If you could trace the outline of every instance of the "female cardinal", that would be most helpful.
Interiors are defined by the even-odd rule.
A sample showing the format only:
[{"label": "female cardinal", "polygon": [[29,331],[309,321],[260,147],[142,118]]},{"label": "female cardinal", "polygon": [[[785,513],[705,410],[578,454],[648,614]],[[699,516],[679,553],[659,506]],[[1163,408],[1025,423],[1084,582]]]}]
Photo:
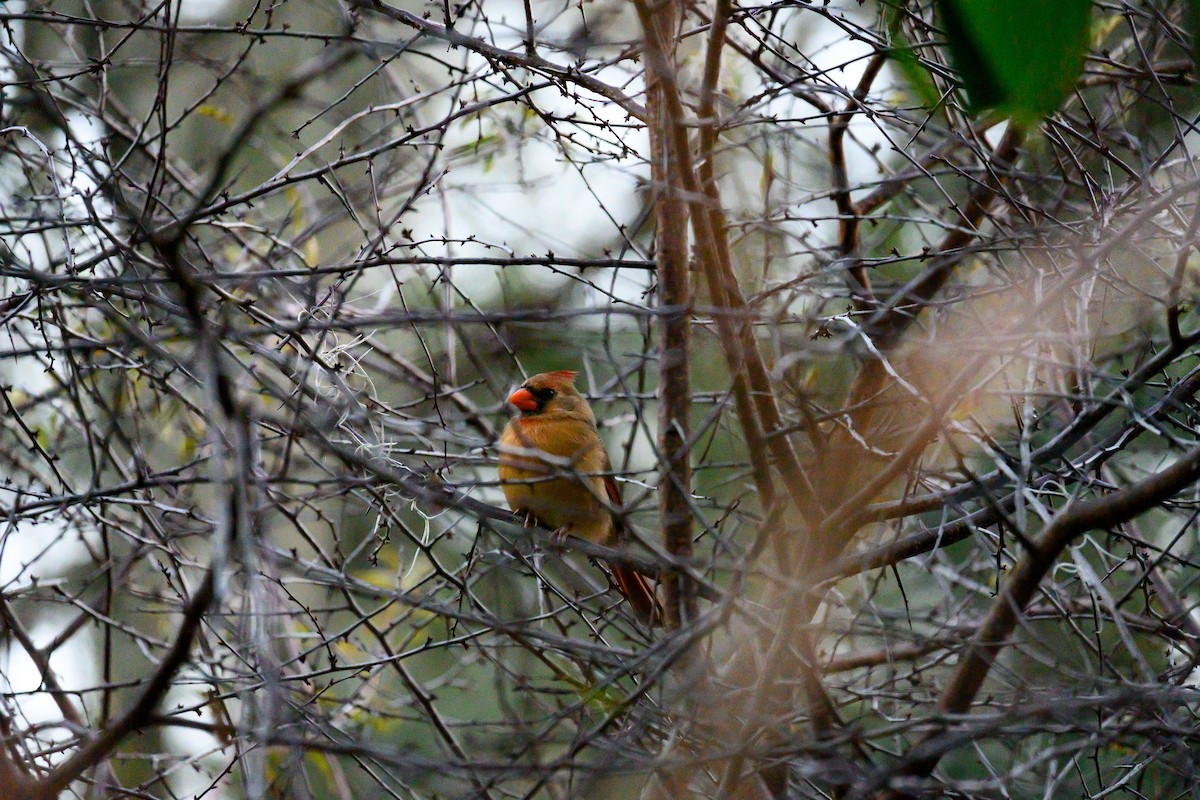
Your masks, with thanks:
[{"label": "female cardinal", "polygon": [[[614,510],[621,508],[621,490],[611,475],[608,455],[597,430],[593,410],[572,384],[577,372],[557,371],[535,375],[524,382],[507,400],[521,412],[508,423],[501,438],[498,475],[509,506],[515,512],[554,529],[554,537],[560,542],[570,535],[604,546],[620,546],[628,539],[625,522]],[[651,582],[626,563],[608,564],[618,588],[642,619],[653,624],[662,620],[662,613]]]}]

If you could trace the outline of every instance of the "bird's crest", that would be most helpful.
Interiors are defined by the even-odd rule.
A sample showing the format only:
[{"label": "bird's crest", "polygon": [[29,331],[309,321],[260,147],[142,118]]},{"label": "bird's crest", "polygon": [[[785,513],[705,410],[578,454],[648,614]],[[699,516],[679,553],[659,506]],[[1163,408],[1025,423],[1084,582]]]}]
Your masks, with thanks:
[{"label": "bird's crest", "polygon": [[526,380],[524,385],[532,390],[541,389],[554,389],[564,393],[571,393],[575,391],[573,381],[578,373],[566,370],[561,370],[542,373],[532,376]]}]

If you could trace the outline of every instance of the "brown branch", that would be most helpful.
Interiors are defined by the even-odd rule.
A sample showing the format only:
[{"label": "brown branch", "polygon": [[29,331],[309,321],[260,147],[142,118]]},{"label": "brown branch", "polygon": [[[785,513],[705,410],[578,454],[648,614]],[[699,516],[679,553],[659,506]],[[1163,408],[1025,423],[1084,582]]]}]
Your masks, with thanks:
[{"label": "brown branch", "polygon": [[1167,323],[1171,342],[1174,347],[1181,347],[1186,337],[1181,330],[1179,322],[1182,311],[1182,300],[1181,295],[1190,254],[1197,246],[1197,235],[1200,228],[1200,203],[1195,208],[1177,254],[1168,291],[1167,306]]},{"label": "brown branch", "polygon": [[[723,282],[714,278],[719,272],[709,263],[713,258],[719,263],[729,263],[727,223],[715,175],[715,148],[718,137],[716,99],[721,63],[733,0],[717,0],[709,32],[699,106],[700,124],[699,162],[698,169],[699,184],[707,202],[708,230],[712,239],[699,255],[705,270],[714,305],[725,308],[728,304]],[[732,343],[741,340],[742,331],[733,332],[733,321],[719,314],[717,320],[731,378],[736,412],[745,438],[753,476],[761,507],[772,508],[776,492],[769,461],[769,451],[752,395],[742,355]]]},{"label": "brown branch", "polygon": [[898,661],[911,661],[945,647],[944,643],[932,641],[916,644],[901,645],[870,651],[858,652],[832,658],[822,667],[823,673],[828,674],[850,671],[861,668],[892,664]]},{"label": "brown branch", "polygon": [[214,598],[214,575],[210,567],[188,605],[179,626],[179,632],[172,646],[142,689],[137,698],[123,714],[64,761],[59,764],[43,779],[37,782],[36,790],[29,795],[32,800],[53,800],[73,781],[102,760],[116,747],[125,736],[149,722],[158,704],[171,685],[174,675],[186,660],[203,618]]},{"label": "brown branch", "polygon": [[[659,494],[659,507],[664,550],[678,558],[690,558],[692,550],[690,422],[691,394],[689,371],[691,292],[688,259],[688,213],[683,174],[692,172],[675,77],[675,41],[681,12],[674,0],[658,0],[651,5],[643,0],[634,3],[641,25],[647,68],[647,101],[652,183],[655,188],[656,248],[659,304],[673,310],[659,320],[659,456],[662,461]],[[685,575],[673,572],[665,580],[667,624],[674,629],[695,619],[697,613],[695,589]]]},{"label": "brown branch", "polygon": [[[847,485],[855,490],[824,519],[817,534],[807,541],[806,557],[812,565],[821,565],[836,556],[870,517],[862,512],[877,494],[915,461],[942,426],[942,418],[989,356],[982,352],[969,360],[953,380],[948,382],[941,395],[928,404],[926,419],[897,450],[888,463],[871,475],[849,484],[850,442],[843,442],[839,457],[827,461],[829,467],[821,475],[827,492],[834,497],[845,497]],[[1192,179],[1159,196],[1139,209],[1128,222],[1096,248],[1078,268],[1082,270],[1104,261],[1118,247],[1163,210],[1200,184],[1200,179]],[[1022,324],[1029,325],[1068,287],[1069,281],[1064,278],[1027,311],[1023,323],[1019,320],[1005,329],[1000,338],[1018,333]],[[871,380],[882,386],[885,371],[881,361],[875,359],[866,363],[856,382],[855,391],[863,391]],[[1151,360],[1158,366],[1143,365],[1138,373],[1147,377],[1200,337],[1200,331],[1188,339],[1172,345],[1170,357],[1166,352]],[[1187,391],[1196,391],[1189,380]]]},{"label": "brown branch", "polygon": [[5,714],[0,713],[0,770],[0,787],[4,787],[5,797],[21,798],[33,796],[38,782],[24,770],[20,752],[12,738],[13,734],[10,718]]},{"label": "brown branch", "polygon": [[[750,310],[734,274],[725,237],[725,220],[714,180],[705,186],[693,167],[685,113],[674,74],[665,75],[664,112],[671,119],[672,154],[676,161],[675,166],[688,200],[697,258],[705,273],[714,304],[729,313],[715,315],[721,334],[720,341],[730,374],[734,377],[735,399],[746,435],[763,442],[782,474],[784,486],[796,507],[804,514],[811,514],[815,508],[812,488],[801,463],[787,437],[770,433],[784,427],[767,367],[754,336]],[[757,416],[757,425],[749,416],[749,404],[744,398],[749,393]],[[743,376],[747,387],[739,389],[739,376]]]},{"label": "brown branch", "polygon": [[75,705],[71,703],[50,664],[50,656],[58,646],[57,639],[44,648],[38,648],[35,644],[19,618],[12,610],[6,598],[0,595],[0,619],[20,644],[38,670],[41,680],[61,712],[65,720],[81,728],[86,726],[85,720]]},{"label": "brown branch", "polygon": [[[988,505],[946,525],[912,534],[864,552],[845,555],[817,572],[814,585],[892,564],[965,540],[973,530],[993,524],[1015,506],[1017,492],[1009,492]],[[1070,461],[1066,472],[1080,474],[1092,472],[1147,431],[1146,423],[1156,419],[1166,412],[1185,407],[1200,390],[1200,367],[1173,386],[1170,392],[1123,428],[1113,432]],[[1102,420],[1107,412],[1118,407],[1120,398],[1128,396],[1200,339],[1199,333],[1157,354],[1106,397],[1075,419],[1072,424],[1075,434],[1066,438],[1062,434],[1030,454],[1030,463],[1037,464],[1057,456]],[[993,484],[1001,474],[997,472],[978,477],[973,481],[937,493],[867,506],[844,522],[846,529],[856,530],[866,523],[920,514],[965,502]],[[1058,473],[1048,473],[1026,485],[1025,489],[1038,489],[1044,484],[1062,480]]]},{"label": "brown branch", "polygon": [[[1032,549],[1018,562],[1000,594],[996,597],[982,625],[967,647],[941,696],[938,708],[943,714],[964,714],[969,710],[999,652],[1003,648],[1047,573],[1070,542],[1088,531],[1113,527],[1133,518],[1174,496],[1200,477],[1200,447],[1195,447],[1176,460],[1171,466],[1121,490],[1105,496],[1072,504],[1058,514],[1034,541]],[[936,734],[927,737],[913,747],[897,774],[911,778],[929,776],[945,750]],[[900,794],[892,791],[887,796],[896,799]]]},{"label": "brown branch", "polygon": [[861,216],[851,199],[851,192],[845,155],[845,136],[854,114],[866,98],[874,81],[888,57],[888,52],[882,50],[875,53],[869,61],[857,87],[841,112],[832,117],[830,122],[828,147],[832,178],[832,192],[838,211],[839,234],[838,255],[847,270],[857,283],[851,289],[857,309],[866,310],[872,306],[873,300],[870,278],[859,256],[859,230]]},{"label": "brown branch", "polygon": [[[1010,124],[989,159],[986,178],[971,190],[965,207],[954,209],[961,218],[933,251],[938,254],[922,272],[888,300],[886,304],[863,324],[864,334],[872,340],[879,351],[887,355],[894,348],[928,303],[945,284],[968,253],[967,246],[978,237],[980,225],[1011,174],[1013,163],[1024,137],[1022,129],[1017,124]],[[851,394],[852,399],[867,397],[874,393],[867,390],[876,383],[868,379],[867,384]]]},{"label": "brown branch", "polygon": [[[706,59],[704,102],[708,111],[701,123],[702,148],[707,170],[699,179],[692,162],[686,117],[674,71],[665,47],[666,37],[674,28],[663,23],[666,2],[653,9],[643,0],[635,3],[647,42],[646,57],[659,92],[652,94],[653,119],[662,127],[651,126],[653,143],[656,133],[665,139],[660,151],[669,153],[669,176],[655,177],[655,186],[680,186],[688,199],[698,260],[705,272],[716,305],[733,310],[733,315],[717,315],[722,329],[721,341],[731,375],[735,376],[735,396],[746,433],[762,442],[761,431],[782,427],[768,373],[753,335],[747,308],[731,266],[724,234],[726,226],[712,173],[712,152],[715,141],[715,85],[718,74],[717,58],[723,42],[723,27],[716,26],[709,45],[718,49]],[[756,674],[760,677],[742,732],[745,736],[754,736],[763,711],[790,696],[790,688],[771,677],[790,655],[794,632],[799,629],[788,616],[789,604],[780,620],[786,635],[775,635],[766,658],[767,668],[737,676],[742,681]],[[831,703],[817,675],[811,640],[801,630],[798,644],[804,661],[798,667],[812,713],[814,727],[819,731],[829,730],[835,718]],[[785,474],[785,484],[799,509],[812,509],[801,467],[785,436],[772,436],[766,441]],[[773,793],[778,794],[786,788],[786,768],[766,767],[761,774]],[[723,785],[727,789],[742,779],[743,755],[733,757],[725,767]],[[666,499],[660,499],[664,528],[670,524]],[[761,425],[748,413],[752,407],[745,396],[753,390],[753,408]],[[663,221],[676,225],[683,214],[682,209]],[[652,153],[652,168],[660,168],[662,155]],[[662,230],[660,221],[659,258],[663,258]],[[748,373],[749,380],[739,387],[738,376]],[[730,330],[730,318],[738,321],[740,330]],[[782,735],[772,727],[772,735]]]},{"label": "brown branch", "polygon": [[[878,209],[902,193],[911,182],[923,178],[931,178],[930,170],[937,162],[946,162],[951,152],[967,143],[965,138],[959,135],[948,135],[919,158],[910,160],[910,165],[907,169],[892,174],[883,179],[873,190],[852,204],[853,215],[860,218]],[[977,128],[986,129],[1000,121],[993,118],[984,118],[978,122]]]},{"label": "brown branch", "polygon": [[[862,332],[880,355],[865,360],[848,394],[847,406],[856,410],[849,413],[846,426],[869,439],[875,405],[869,401],[887,386],[888,372],[881,358],[886,358],[929,301],[946,282],[966,253],[964,248],[978,233],[978,228],[1007,177],[1022,137],[1016,125],[1009,127],[990,159],[989,179],[975,187],[961,215],[965,221],[946,236],[937,251],[943,255],[862,323]],[[858,525],[848,525],[881,488],[906,469],[926,448],[931,437],[940,427],[940,418],[956,399],[951,393],[962,389],[971,378],[971,370],[965,368],[928,410],[929,418],[885,466],[872,475],[860,478],[852,472],[862,460],[858,455],[859,444],[852,435],[839,428],[817,474],[818,498],[834,509],[821,523],[819,531],[805,542],[805,561],[811,566],[821,566],[836,556],[856,534]],[[847,486],[856,490],[845,500]]]}]

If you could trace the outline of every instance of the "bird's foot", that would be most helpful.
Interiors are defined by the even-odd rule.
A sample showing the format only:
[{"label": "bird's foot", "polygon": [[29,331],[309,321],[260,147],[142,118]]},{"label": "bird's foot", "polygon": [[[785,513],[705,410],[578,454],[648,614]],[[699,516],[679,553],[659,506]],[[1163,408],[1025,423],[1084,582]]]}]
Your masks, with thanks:
[{"label": "bird's foot", "polygon": [[517,516],[522,518],[523,522],[523,527],[526,528],[534,527],[537,525],[537,521],[531,511],[525,510],[518,510],[513,513]]},{"label": "bird's foot", "polygon": [[553,545],[560,546],[564,546],[570,535],[570,528],[567,526],[561,526],[550,533],[550,541]]}]

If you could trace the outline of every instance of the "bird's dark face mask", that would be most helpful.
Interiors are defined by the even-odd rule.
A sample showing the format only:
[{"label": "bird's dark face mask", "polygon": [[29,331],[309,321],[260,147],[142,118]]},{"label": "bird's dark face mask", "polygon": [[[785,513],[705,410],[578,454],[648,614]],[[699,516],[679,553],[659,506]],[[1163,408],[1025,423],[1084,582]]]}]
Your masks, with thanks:
[{"label": "bird's dark face mask", "polygon": [[521,411],[522,415],[533,415],[543,412],[547,403],[557,394],[556,390],[548,387],[537,388],[524,385],[509,396],[507,402]]}]

